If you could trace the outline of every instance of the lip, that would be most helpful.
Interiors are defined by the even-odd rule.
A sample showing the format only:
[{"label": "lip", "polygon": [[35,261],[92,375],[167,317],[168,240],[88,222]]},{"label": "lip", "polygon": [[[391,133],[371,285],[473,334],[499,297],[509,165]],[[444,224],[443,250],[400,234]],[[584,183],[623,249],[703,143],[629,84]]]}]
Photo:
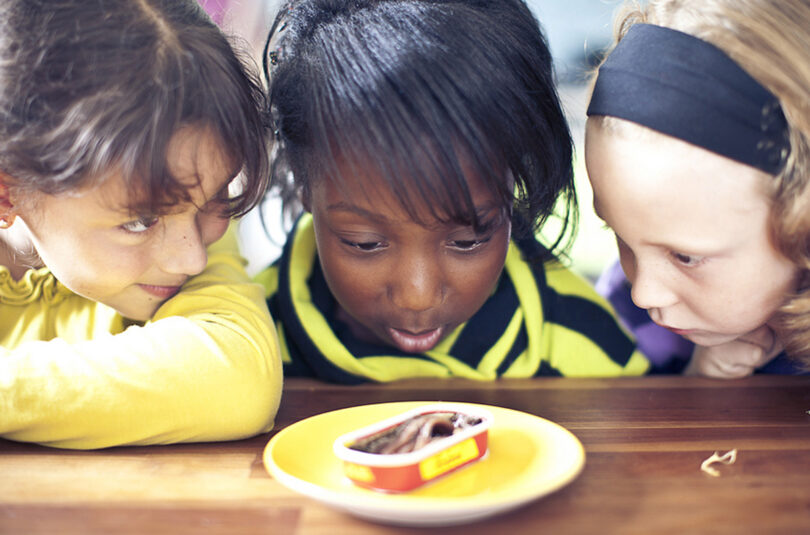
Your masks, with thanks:
[{"label": "lip", "polygon": [[399,350],[404,352],[413,353],[422,353],[435,347],[442,338],[444,331],[444,327],[438,327],[433,329],[416,332],[389,327],[387,328],[389,336]]},{"label": "lip", "polygon": [[676,328],[666,325],[658,324],[662,327],[680,336],[687,336],[692,333],[694,332],[694,330],[684,329],[680,329]]},{"label": "lip", "polygon": [[152,295],[162,299],[167,299],[173,296],[178,293],[181,287],[179,286],[164,286],[158,285],[138,284],[138,286],[146,292]]}]

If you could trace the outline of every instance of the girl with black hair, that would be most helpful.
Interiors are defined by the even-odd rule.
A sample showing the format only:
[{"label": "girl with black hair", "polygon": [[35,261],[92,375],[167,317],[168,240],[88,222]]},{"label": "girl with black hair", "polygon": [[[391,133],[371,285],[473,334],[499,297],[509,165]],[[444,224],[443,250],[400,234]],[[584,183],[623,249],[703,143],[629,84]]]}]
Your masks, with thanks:
[{"label": "girl with black hair", "polygon": [[[602,376],[644,373],[648,366],[607,306],[586,283],[560,264],[554,255],[563,251],[565,233],[575,214],[571,140],[554,85],[550,53],[538,23],[522,0],[293,0],[283,5],[267,42],[265,69],[269,91],[269,117],[276,139],[272,161],[272,186],[292,212],[303,206],[280,259],[258,277],[268,290],[268,302],[280,331],[286,373],[348,383],[426,376],[457,376],[480,379],[545,375]],[[558,206],[561,210],[562,233],[547,249],[534,238],[537,231]]]}]

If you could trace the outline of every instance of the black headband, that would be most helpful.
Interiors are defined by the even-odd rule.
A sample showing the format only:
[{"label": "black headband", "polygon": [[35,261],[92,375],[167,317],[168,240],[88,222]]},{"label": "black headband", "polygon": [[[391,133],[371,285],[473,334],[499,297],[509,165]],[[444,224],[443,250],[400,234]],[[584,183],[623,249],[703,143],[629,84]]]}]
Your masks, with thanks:
[{"label": "black headband", "polygon": [[612,116],[637,123],[774,175],[781,171],[789,149],[786,121],[778,99],[717,47],[683,32],[647,24],[634,24],[600,67],[587,114]]}]

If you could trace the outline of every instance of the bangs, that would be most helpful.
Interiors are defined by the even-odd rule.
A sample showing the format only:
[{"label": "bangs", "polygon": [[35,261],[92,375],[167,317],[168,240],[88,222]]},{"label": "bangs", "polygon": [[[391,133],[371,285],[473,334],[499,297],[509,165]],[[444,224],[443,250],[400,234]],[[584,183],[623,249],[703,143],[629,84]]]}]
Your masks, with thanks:
[{"label": "bangs", "polygon": [[228,217],[235,211],[238,201],[244,198],[245,176],[241,168],[242,164],[221,140],[218,133],[206,125],[188,125],[177,131],[170,141],[163,165],[153,165],[152,170],[153,174],[148,177],[123,174],[128,192],[128,202],[120,209],[132,214],[160,216],[175,212],[183,205],[194,204],[199,208],[204,208],[193,197],[193,189],[217,187],[203,192],[207,197],[204,202],[216,207],[222,217]]},{"label": "bangs", "polygon": [[[296,106],[278,110],[276,115],[293,119],[284,125],[290,166],[297,179],[307,184],[323,175],[342,181],[362,169],[384,179],[409,215],[419,222],[420,208],[434,219],[476,226],[480,225],[467,183],[472,176],[480,180],[506,210],[513,205],[514,195],[505,176],[512,164],[494,137],[500,134],[486,126],[494,122],[486,112],[494,109],[489,81],[482,70],[468,69],[451,54],[437,54],[435,49],[422,50],[411,36],[435,30],[423,27],[426,18],[441,27],[443,14],[430,13],[428,9],[404,11],[378,3],[373,11],[363,9],[348,16],[350,20],[318,27],[298,55],[309,58],[318,67],[306,70],[307,84],[282,62],[274,76],[271,99],[277,106]],[[400,30],[393,35],[385,30],[394,24]],[[475,49],[472,42],[454,47]],[[322,46],[331,42],[343,43],[340,47]],[[292,125],[295,117],[304,117]],[[448,18],[446,24],[458,23]]]},{"label": "bangs", "polygon": [[[142,95],[143,100],[152,99],[152,120],[141,128],[140,133],[121,137],[137,141],[126,148],[120,160],[126,176],[132,176],[130,183],[134,199],[141,199],[138,209],[161,214],[178,202],[189,201],[188,188],[194,185],[173,176],[168,167],[167,150],[173,136],[185,128],[210,133],[230,168],[241,172],[225,213],[229,216],[243,215],[263,197],[269,176],[265,126],[261,117],[264,101],[263,92],[257,80],[244,72],[224,38],[215,39],[204,35],[204,31],[217,32],[215,28],[194,29],[180,36],[181,46],[176,50],[165,50],[153,67],[152,79],[161,82]],[[144,105],[133,103],[133,112]]]},{"label": "bangs", "polygon": [[[205,128],[214,133],[224,157],[242,171],[241,188],[226,212],[230,215],[242,215],[262,198],[269,178],[264,111],[266,106],[261,85],[196,1],[171,2],[111,3],[100,18],[97,6],[72,3],[49,6],[45,20],[37,10],[16,10],[18,28],[47,24],[49,30],[28,46],[19,46],[20,57],[0,59],[0,79],[15,83],[0,83],[3,92],[2,121],[0,145],[4,170],[32,191],[57,194],[98,184],[113,172],[124,177],[135,210],[158,214],[170,209],[171,205],[188,199],[188,177],[181,181],[170,173],[167,160],[168,146],[174,134],[187,127]],[[18,32],[1,37],[19,43],[29,43],[31,34]]]},{"label": "bangs", "polygon": [[362,169],[367,177],[369,168],[388,185],[408,214],[418,221],[425,216],[477,227],[481,225],[470,195],[469,180],[479,180],[510,216],[514,234],[525,235],[537,230],[553,211],[559,199],[568,215],[574,205],[572,142],[554,87],[550,53],[537,23],[522,4],[505,1],[459,2],[394,2],[360,1],[331,9],[328,0],[286,3],[268,40],[265,72],[269,86],[270,114],[276,140],[273,158],[273,189],[279,193],[290,216],[295,216],[296,196],[306,199],[312,186],[326,176],[344,182]]},{"label": "bangs", "polygon": [[312,151],[322,157],[308,160],[306,172],[318,177],[329,177],[339,188],[358,177],[376,177],[376,181],[360,186],[366,188],[384,187],[392,192],[411,219],[420,224],[453,223],[476,228],[481,226],[480,215],[472,199],[470,181],[480,181],[492,195],[501,209],[508,210],[514,200],[511,191],[504,187],[506,169],[495,160],[476,157],[465,142],[446,132],[444,141],[435,133],[399,127],[397,122],[389,123],[384,115],[376,115],[359,121],[344,131],[347,135],[320,140],[322,149]]}]

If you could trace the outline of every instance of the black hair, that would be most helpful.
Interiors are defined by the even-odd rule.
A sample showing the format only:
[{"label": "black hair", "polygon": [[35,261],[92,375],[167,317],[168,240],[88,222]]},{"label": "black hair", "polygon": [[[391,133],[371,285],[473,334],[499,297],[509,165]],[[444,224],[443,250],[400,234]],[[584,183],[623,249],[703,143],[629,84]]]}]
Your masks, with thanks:
[{"label": "black hair", "polygon": [[182,127],[204,128],[213,133],[237,171],[241,169],[241,193],[231,200],[228,215],[244,214],[263,197],[269,176],[266,126],[261,117],[266,106],[261,82],[195,0],[5,0],[0,3],[0,169],[19,191],[56,194],[91,185],[116,170],[125,177],[132,197],[131,210],[161,214],[179,200],[188,200],[188,186],[172,176],[167,167],[167,147],[172,136]]},{"label": "black hair", "polygon": [[297,196],[306,196],[312,180],[351,172],[352,166],[371,167],[386,181],[410,215],[417,216],[416,204],[426,202],[437,219],[479,226],[462,167],[480,177],[511,214],[514,234],[535,233],[556,207],[562,206],[563,229],[551,249],[561,245],[565,231],[575,224],[576,210],[572,161],[572,140],[555,88],[551,56],[539,23],[522,0],[291,0],[282,5],[265,47],[264,69],[269,92],[269,122],[273,125],[276,141],[271,169],[271,185],[289,207]]}]

